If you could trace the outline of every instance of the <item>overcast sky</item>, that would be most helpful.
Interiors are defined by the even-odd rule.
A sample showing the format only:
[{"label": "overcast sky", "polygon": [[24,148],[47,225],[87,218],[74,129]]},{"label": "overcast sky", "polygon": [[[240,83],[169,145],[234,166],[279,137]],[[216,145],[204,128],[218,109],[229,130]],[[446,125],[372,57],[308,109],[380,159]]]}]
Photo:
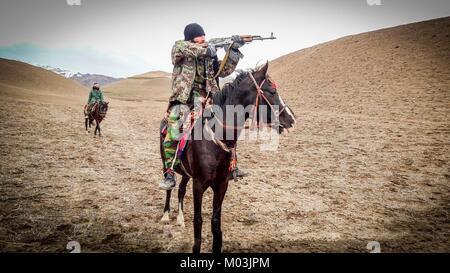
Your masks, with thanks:
[{"label": "overcast sky", "polygon": [[80,0],[81,5],[68,5],[68,2],[77,2],[78,0],[0,0],[0,57],[11,58],[43,65],[49,65],[77,72],[97,73],[119,77],[124,77],[155,70],[171,71],[170,50],[175,40],[183,39],[183,31],[186,24],[196,22],[202,25],[208,38],[227,36],[234,34],[251,34],[267,36],[272,32],[279,39],[260,42],[255,42],[242,48],[244,56],[239,68],[254,67],[259,60],[271,60],[291,52],[320,43],[348,35],[404,24],[436,18],[450,16],[450,0],[311,0],[307,1],[281,0],[261,1],[210,0],[184,1],[166,0],[162,1],[136,0]]}]

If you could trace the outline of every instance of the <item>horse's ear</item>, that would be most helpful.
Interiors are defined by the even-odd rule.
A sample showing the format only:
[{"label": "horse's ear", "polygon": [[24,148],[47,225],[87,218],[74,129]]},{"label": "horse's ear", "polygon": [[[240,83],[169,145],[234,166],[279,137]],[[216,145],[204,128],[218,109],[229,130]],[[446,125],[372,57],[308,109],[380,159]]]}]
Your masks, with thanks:
[{"label": "horse's ear", "polygon": [[268,72],[269,63],[267,59],[265,66],[264,64],[260,69],[259,68],[257,72],[258,74],[261,78],[265,78]]}]

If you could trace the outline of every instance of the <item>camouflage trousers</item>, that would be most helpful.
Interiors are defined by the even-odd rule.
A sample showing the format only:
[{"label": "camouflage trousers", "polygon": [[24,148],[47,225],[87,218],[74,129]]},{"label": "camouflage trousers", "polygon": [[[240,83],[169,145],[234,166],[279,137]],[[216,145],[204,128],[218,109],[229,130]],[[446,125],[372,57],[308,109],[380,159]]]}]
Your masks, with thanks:
[{"label": "camouflage trousers", "polygon": [[[167,133],[163,142],[164,154],[165,158],[164,165],[165,169],[174,168],[179,164],[179,160],[176,155],[177,151],[177,146],[179,141],[183,134],[183,130],[188,130],[190,123],[190,117],[189,119],[190,110],[188,106],[184,104],[173,105],[169,110],[169,113],[167,121]],[[193,97],[194,105],[194,111],[200,111],[199,107],[201,107],[201,103],[199,103],[201,96],[199,91],[192,90],[191,95]]]}]

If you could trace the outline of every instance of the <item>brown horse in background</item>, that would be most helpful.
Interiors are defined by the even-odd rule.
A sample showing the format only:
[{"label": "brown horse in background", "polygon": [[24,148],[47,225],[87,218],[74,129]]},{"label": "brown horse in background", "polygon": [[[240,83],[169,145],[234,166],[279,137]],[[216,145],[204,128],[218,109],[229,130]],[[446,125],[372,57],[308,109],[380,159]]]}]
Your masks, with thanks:
[{"label": "brown horse in background", "polygon": [[101,131],[100,124],[105,117],[108,110],[108,106],[109,102],[98,102],[94,104],[90,113],[87,113],[87,109],[85,107],[84,115],[85,113],[85,123],[86,133],[89,133],[88,126],[90,129],[94,120],[96,121],[96,126],[94,131],[94,135],[97,135],[97,130],[101,138]]},{"label": "brown horse in background", "polygon": [[[227,120],[224,116],[221,122],[224,129],[224,136],[223,141],[210,141],[212,139],[188,140],[181,159],[181,163],[175,168],[176,172],[182,176],[178,191],[178,214],[177,221],[179,225],[184,226],[183,201],[188,181],[193,177],[194,221],[194,240],[193,253],[199,253],[201,246],[202,218],[202,201],[204,192],[211,186],[213,193],[213,210],[211,222],[213,237],[212,253],[220,253],[222,246],[221,215],[222,203],[228,187],[230,161],[232,157],[232,149],[236,146],[237,140],[246,120],[250,117],[250,113],[237,113],[245,118],[230,117],[236,121],[236,126],[229,127],[222,121]],[[274,115],[279,122],[276,129],[280,135],[284,129],[289,130],[295,123],[295,117],[292,111],[283,101],[276,90],[276,85],[267,74],[268,64],[256,71],[241,73],[232,84],[225,86],[223,90],[213,95],[213,105],[224,110],[228,106],[241,105],[245,107],[254,105],[259,106],[265,105],[271,112],[265,123],[273,125]],[[171,190],[167,190],[164,214],[161,221],[169,222],[170,202]],[[196,121],[202,123],[199,129],[196,125],[190,135],[195,135],[195,130],[204,130],[206,126],[212,131],[208,124],[208,119],[211,123],[215,117],[209,118],[204,116]],[[161,157],[164,169],[164,160],[163,139],[161,133],[160,144]],[[252,117],[259,121],[260,107],[253,107],[254,111]],[[225,133],[228,130],[233,130],[232,137]],[[167,125],[163,119],[160,131]],[[278,106],[280,111],[275,110],[273,106]]]}]

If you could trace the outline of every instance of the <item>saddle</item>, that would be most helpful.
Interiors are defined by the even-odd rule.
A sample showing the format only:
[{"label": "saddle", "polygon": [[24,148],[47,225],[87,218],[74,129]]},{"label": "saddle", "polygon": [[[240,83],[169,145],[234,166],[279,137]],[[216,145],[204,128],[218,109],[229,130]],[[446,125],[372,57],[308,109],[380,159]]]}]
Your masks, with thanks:
[{"label": "saddle", "polygon": [[[190,126],[187,130],[183,130],[182,136],[178,142],[177,146],[177,150],[176,159],[181,161],[182,157],[183,157],[184,153],[188,140],[196,121],[198,121],[194,119],[194,110],[191,110],[185,118],[190,118]],[[230,173],[232,173],[235,180],[237,179],[235,171],[237,170],[237,164],[236,147],[229,148],[225,146],[225,145],[222,141],[217,142],[213,136],[213,142],[224,150],[231,153],[231,157],[230,161],[229,168]],[[164,139],[168,133],[167,122],[162,128],[160,133],[162,138]],[[181,167],[184,169],[184,166]],[[209,104],[206,108],[208,108]],[[213,132],[210,133],[214,134]]]},{"label": "saddle", "polygon": [[84,108],[84,113],[86,117],[90,115],[98,106],[99,102],[95,102],[94,104],[86,104]]}]

